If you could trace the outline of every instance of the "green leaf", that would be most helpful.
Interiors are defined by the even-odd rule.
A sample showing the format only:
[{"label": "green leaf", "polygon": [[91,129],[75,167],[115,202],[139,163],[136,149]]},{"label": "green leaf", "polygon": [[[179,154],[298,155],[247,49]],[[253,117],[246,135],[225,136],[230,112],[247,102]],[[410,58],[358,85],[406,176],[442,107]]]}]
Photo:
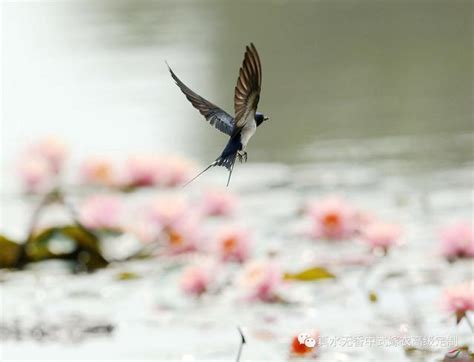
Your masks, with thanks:
[{"label": "green leaf", "polygon": [[49,251],[48,245],[49,241],[55,237],[58,233],[58,229],[54,227],[50,227],[40,231],[32,235],[26,243],[25,248],[27,260],[32,262],[39,261],[47,259],[54,257],[54,254]]},{"label": "green leaf", "polygon": [[431,350],[431,349],[414,347],[412,346],[405,346],[404,349],[405,355],[412,358],[419,357],[426,357],[431,354],[435,352],[436,351]]},{"label": "green leaf", "polygon": [[125,271],[118,273],[116,277],[118,281],[119,280],[123,281],[139,279],[142,277],[140,275],[134,272],[130,272]]},{"label": "green leaf", "polygon": [[22,252],[23,246],[9,239],[2,235],[0,235],[0,268],[12,268],[16,267],[20,259]]},{"label": "green leaf", "polygon": [[99,232],[101,236],[110,237],[117,237],[123,234],[123,230],[119,228],[103,228],[96,231]]},{"label": "green leaf", "polygon": [[[27,261],[31,262],[40,261],[48,259],[55,259],[72,260],[76,262],[79,269],[91,271],[108,265],[108,261],[104,258],[100,249],[100,241],[96,235],[90,231],[79,225],[68,225],[64,226],[58,226],[47,228],[33,235],[28,241],[25,248],[26,251]],[[72,251],[65,253],[56,253],[51,250],[50,243],[54,238],[66,238],[74,242],[75,246]]]},{"label": "green leaf", "polygon": [[284,273],[283,278],[286,280],[311,281],[316,281],[326,279],[332,279],[336,276],[323,267],[311,267],[313,268],[306,269],[296,273]]},{"label": "green leaf", "polygon": [[66,236],[77,242],[77,254],[78,256],[77,261],[90,271],[107,266],[108,262],[104,257],[100,249],[100,241],[95,234],[81,226],[77,225],[68,225],[61,228],[61,232]]},{"label": "green leaf", "polygon": [[372,291],[371,290],[368,294],[368,298],[371,303],[377,303],[378,299],[378,294],[376,292]]}]

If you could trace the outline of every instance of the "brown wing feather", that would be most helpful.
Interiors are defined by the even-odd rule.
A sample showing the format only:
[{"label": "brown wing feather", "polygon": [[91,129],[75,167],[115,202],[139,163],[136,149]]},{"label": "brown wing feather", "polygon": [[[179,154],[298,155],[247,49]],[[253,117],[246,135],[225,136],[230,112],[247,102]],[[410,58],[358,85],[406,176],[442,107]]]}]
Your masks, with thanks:
[{"label": "brown wing feather", "polygon": [[235,113],[235,126],[234,133],[243,127],[250,118],[254,116],[258,105],[260,95],[262,78],[261,62],[257,50],[252,42],[246,49],[242,66],[239,71],[239,75],[235,89],[234,103]]},{"label": "brown wing feather", "polygon": [[195,108],[205,117],[207,121],[217,129],[226,134],[232,135],[234,128],[234,118],[217,106],[200,96],[185,85],[176,75],[168,65],[168,67],[172,77],[180,89]]}]

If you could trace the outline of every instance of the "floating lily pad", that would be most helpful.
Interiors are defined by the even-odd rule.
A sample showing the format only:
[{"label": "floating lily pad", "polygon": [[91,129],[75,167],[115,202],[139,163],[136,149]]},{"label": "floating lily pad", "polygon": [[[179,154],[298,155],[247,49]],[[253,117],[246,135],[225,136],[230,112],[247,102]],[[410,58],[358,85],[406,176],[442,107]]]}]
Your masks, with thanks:
[{"label": "floating lily pad", "polygon": [[13,268],[17,265],[20,258],[22,254],[22,249],[23,249],[22,245],[15,242],[9,239],[2,235],[0,235],[0,268]]},{"label": "floating lily pad", "polygon": [[284,273],[283,279],[287,280],[310,281],[315,281],[327,279],[334,279],[335,275],[330,272],[325,268],[321,267],[311,267],[313,268],[306,269],[296,273]]},{"label": "floating lily pad", "polygon": [[378,301],[378,294],[376,292],[372,291],[371,290],[368,294],[368,298],[371,303],[377,303]]},{"label": "floating lily pad", "polygon": [[430,349],[422,348],[421,348],[410,346],[406,346],[405,348],[404,346],[405,355],[409,357],[416,358],[414,357],[420,358],[430,356],[428,355],[432,354],[436,352]]},{"label": "floating lily pad", "polygon": [[[66,226],[53,227],[42,230],[31,237],[28,241],[25,248],[26,251],[27,261],[31,262],[49,259],[58,259],[73,260],[78,263],[78,267],[89,271],[104,267],[108,265],[108,261],[104,258],[100,249],[100,242],[97,236],[88,230],[78,225],[64,225]],[[75,247],[70,252],[64,253],[56,253],[57,248],[51,248],[51,242],[59,239],[64,238],[75,243]]]},{"label": "floating lily pad", "polygon": [[119,280],[124,281],[131,280],[140,279],[141,277],[138,273],[125,271],[117,274],[116,278]]}]

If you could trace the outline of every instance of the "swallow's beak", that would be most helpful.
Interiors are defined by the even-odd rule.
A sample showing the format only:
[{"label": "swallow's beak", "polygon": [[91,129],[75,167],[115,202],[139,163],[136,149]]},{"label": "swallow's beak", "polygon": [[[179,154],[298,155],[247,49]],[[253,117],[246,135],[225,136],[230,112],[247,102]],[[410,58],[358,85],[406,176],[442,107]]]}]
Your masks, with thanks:
[{"label": "swallow's beak", "polygon": [[264,117],[264,121],[266,121],[270,119],[269,117],[265,116]]}]

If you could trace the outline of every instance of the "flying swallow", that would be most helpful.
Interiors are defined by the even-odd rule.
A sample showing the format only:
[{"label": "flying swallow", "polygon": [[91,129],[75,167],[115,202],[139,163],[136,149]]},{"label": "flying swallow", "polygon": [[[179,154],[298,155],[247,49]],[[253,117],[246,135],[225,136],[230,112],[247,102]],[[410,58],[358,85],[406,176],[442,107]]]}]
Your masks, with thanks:
[{"label": "flying swallow", "polygon": [[241,161],[247,161],[246,147],[251,137],[255,134],[257,127],[269,118],[258,112],[257,108],[260,96],[262,79],[262,69],[260,59],[257,50],[252,42],[246,49],[243,62],[240,70],[235,89],[234,102],[234,108],[235,116],[233,117],[219,107],[200,96],[189,88],[179,79],[168,65],[169,70],[173,79],[189,101],[206,119],[210,124],[220,131],[230,136],[228,143],[219,157],[204,170],[188,182],[185,186],[214,166],[224,166],[229,172],[227,186],[229,185],[234,165],[237,157]]}]

